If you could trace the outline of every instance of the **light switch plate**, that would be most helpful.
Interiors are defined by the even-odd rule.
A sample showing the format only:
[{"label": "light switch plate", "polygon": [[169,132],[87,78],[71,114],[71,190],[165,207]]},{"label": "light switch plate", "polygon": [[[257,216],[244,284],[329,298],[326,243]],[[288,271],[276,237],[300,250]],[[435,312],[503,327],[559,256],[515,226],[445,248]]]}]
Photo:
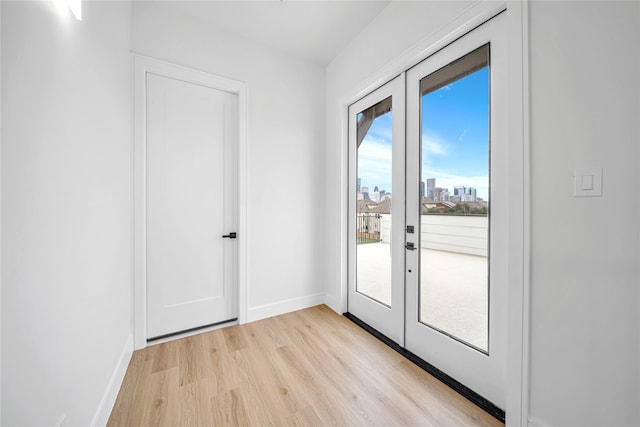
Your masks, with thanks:
[{"label": "light switch plate", "polygon": [[574,197],[587,197],[602,196],[602,168],[595,168],[593,169],[576,169],[574,172]]}]

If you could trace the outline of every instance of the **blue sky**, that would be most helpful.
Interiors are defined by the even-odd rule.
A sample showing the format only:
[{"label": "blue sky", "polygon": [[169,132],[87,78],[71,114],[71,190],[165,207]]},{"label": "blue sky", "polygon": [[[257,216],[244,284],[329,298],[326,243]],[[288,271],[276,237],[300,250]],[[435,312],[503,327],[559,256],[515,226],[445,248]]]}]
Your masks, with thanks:
[{"label": "blue sky", "polygon": [[391,165],[392,153],[391,143],[392,137],[392,112],[389,112],[375,119],[358,150],[358,176],[361,180],[362,187],[368,187],[371,193],[376,185],[381,190],[392,192],[391,181],[392,183],[392,169]]},{"label": "blue sky", "polygon": [[[436,177],[436,186],[446,188],[453,192],[453,186],[476,187],[478,196],[488,201],[489,133],[489,107],[488,68],[484,68],[466,77],[422,97],[422,180]],[[376,185],[380,188],[391,192],[391,112],[374,121],[358,152],[358,175],[362,180],[362,186],[367,186],[371,192]]]}]

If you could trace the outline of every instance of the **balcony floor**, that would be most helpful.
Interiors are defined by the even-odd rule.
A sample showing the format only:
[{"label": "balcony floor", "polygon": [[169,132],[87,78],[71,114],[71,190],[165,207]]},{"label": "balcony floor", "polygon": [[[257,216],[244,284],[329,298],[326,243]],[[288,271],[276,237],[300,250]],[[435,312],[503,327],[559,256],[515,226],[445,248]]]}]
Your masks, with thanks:
[{"label": "balcony floor", "polygon": [[[424,323],[433,326],[481,349],[487,349],[488,313],[488,288],[487,284],[488,266],[486,257],[428,249],[421,249],[421,289],[420,320]],[[357,245],[358,270],[358,291],[378,301],[391,305],[390,266],[390,244],[381,242]]]}]

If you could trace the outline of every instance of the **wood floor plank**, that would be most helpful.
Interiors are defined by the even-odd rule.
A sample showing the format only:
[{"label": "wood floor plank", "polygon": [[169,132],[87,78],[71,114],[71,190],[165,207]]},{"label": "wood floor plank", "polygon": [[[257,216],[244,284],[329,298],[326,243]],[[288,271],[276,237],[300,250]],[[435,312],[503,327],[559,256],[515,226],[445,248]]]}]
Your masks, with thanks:
[{"label": "wood floor plank", "polygon": [[334,389],[329,387],[323,379],[316,377],[311,366],[310,367],[304,359],[304,355],[297,352],[294,346],[283,346],[278,349],[278,353],[277,362],[289,369],[294,379],[294,383],[305,384],[306,386],[304,392],[312,403],[324,425],[347,425],[347,420],[353,419],[353,412],[342,403],[342,396],[334,392]]},{"label": "wood floor plank", "polygon": [[153,362],[153,373],[158,372],[178,366],[177,351],[180,346],[174,341],[172,341],[152,346],[144,350],[150,350],[148,356]]},{"label": "wood floor plank", "polygon": [[154,425],[177,426],[308,426],[409,425],[432,426],[501,426],[501,423],[348,320],[323,305],[243,325],[233,326],[149,347],[134,353],[107,426],[141,426]]},{"label": "wood floor plank", "polygon": [[247,409],[242,394],[238,388],[227,391],[221,394],[216,396],[211,399],[211,405],[213,414],[212,423],[211,425],[218,426],[226,426],[230,425],[237,426],[246,426],[250,425],[249,419],[247,415]]},{"label": "wood floor plank", "polygon": [[179,382],[180,386],[193,383],[201,379],[206,379],[209,373],[208,363],[205,346],[205,337],[201,334],[184,338],[181,344],[177,350],[179,374]]},{"label": "wood floor plank", "polygon": [[282,424],[278,422],[282,413],[281,408],[275,407],[273,394],[267,388],[263,387],[259,378],[262,376],[260,366],[253,365],[248,352],[245,348],[234,352],[233,357],[235,361],[240,383],[240,391],[246,406],[246,412],[250,425],[266,425],[273,426]]},{"label": "wood floor plank", "polygon": [[204,349],[208,373],[208,378],[214,389],[211,395],[222,394],[228,391],[239,387],[239,381],[236,372],[233,368],[232,359],[227,349],[223,334],[221,330],[216,330],[203,335]]},{"label": "wood floor plank", "polygon": [[[379,414],[374,414],[378,422],[388,417],[390,422],[399,422],[407,425],[412,419],[410,415],[412,407],[406,399],[397,399],[399,393],[388,386],[389,382],[386,378],[386,374],[391,371],[373,369],[377,362],[370,359],[370,353],[362,352],[360,348],[351,344],[342,345],[340,349],[333,346],[324,338],[322,333],[310,324],[305,322],[303,328],[299,327],[289,330],[300,340],[299,345],[305,347],[316,347],[322,350],[321,354],[325,360],[314,358],[312,364],[319,367],[323,376],[331,378],[335,370],[327,371],[322,368],[326,366],[338,366],[342,369],[350,372],[350,376],[337,379],[333,386],[347,389],[348,393],[343,397],[353,399],[355,409],[363,406],[369,408],[377,408]],[[368,421],[369,411],[360,414],[364,421]]]},{"label": "wood floor plank", "polygon": [[247,347],[247,340],[244,335],[243,328],[239,325],[237,325],[222,329],[224,335],[228,350],[231,351],[236,351]]},{"label": "wood floor plank", "polygon": [[270,372],[270,376],[260,375],[256,377],[257,383],[256,391],[272,396],[269,405],[272,409],[277,409],[277,413],[288,414],[293,414],[308,406],[307,400],[297,382],[287,375],[288,369],[282,366],[278,366],[275,361],[277,357],[274,349],[265,350],[265,352],[261,353],[250,351],[244,354],[247,358],[252,368],[261,372]]},{"label": "wood floor plank", "polygon": [[169,385],[171,373],[170,370],[164,370],[152,374],[148,383],[148,388],[146,394],[147,399],[144,405],[148,409],[141,414],[141,425],[161,425],[162,421],[167,419],[171,416],[167,412],[169,396]]},{"label": "wood floor plank", "polygon": [[[298,359],[307,359],[311,367],[317,374],[318,381],[322,382],[326,388],[341,397],[342,402],[348,401],[352,419],[361,420],[364,424],[369,424],[376,420],[384,423],[392,421],[386,412],[381,412],[375,398],[372,394],[372,387],[364,386],[362,375],[357,374],[357,370],[352,369],[360,360],[356,357],[344,362],[338,354],[330,354],[317,338],[301,327],[295,327],[288,330],[297,345],[293,350],[300,352],[300,348],[320,348],[320,352],[310,352],[296,355]],[[345,371],[341,368],[346,368],[350,370],[348,377],[340,374]],[[370,369],[366,374],[371,377],[372,373]]]},{"label": "wood floor plank", "polygon": [[[206,413],[211,409],[211,404],[202,404],[201,401],[202,396],[198,395],[199,388],[197,383],[188,383],[180,387],[178,391],[179,407],[179,419],[180,423],[178,425],[187,427],[188,426],[197,426],[202,425],[202,418],[206,418]],[[200,416],[204,412],[205,416]]]},{"label": "wood floor plank", "polygon": [[319,426],[323,425],[323,423],[312,406],[308,406],[303,409],[290,416],[287,420],[287,425],[292,427],[307,426]]}]

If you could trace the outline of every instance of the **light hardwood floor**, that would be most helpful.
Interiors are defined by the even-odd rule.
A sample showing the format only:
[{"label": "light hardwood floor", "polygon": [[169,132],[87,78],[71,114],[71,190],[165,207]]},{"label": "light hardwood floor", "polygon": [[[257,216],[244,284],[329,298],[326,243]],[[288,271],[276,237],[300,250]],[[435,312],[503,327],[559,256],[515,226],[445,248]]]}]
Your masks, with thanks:
[{"label": "light hardwood floor", "polygon": [[198,425],[207,426],[238,425],[242,426],[327,425],[498,426],[502,424],[360,328],[322,304],[311,308],[243,325],[229,327],[149,347],[134,353],[107,426],[144,426],[151,425],[184,426]]}]

